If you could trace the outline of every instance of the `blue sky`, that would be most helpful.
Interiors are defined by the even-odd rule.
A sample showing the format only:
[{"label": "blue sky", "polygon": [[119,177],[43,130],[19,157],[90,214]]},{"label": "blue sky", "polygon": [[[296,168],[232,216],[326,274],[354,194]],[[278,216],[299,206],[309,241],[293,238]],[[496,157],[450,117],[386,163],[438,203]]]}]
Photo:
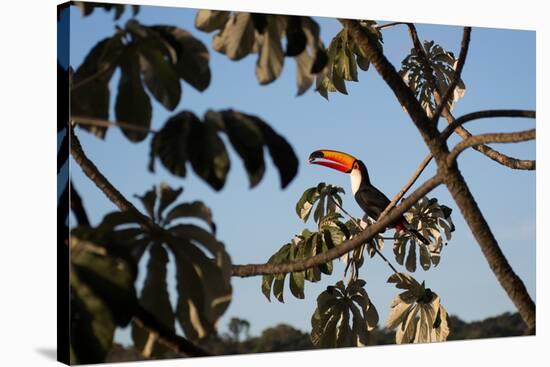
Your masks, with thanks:
[{"label": "blue sky", "polygon": [[[211,48],[211,35],[193,29],[195,10],[180,8],[142,7],[137,19],[144,24],[171,24],[189,30],[210,48],[212,81],[208,89],[201,94],[184,83],[182,98],[175,112],[187,109],[201,116],[206,110],[232,108],[261,117],[291,142],[300,160],[298,175],[285,191],[280,189],[278,174],[268,157],[265,177],[256,188],[250,190],[242,163],[229,145],[231,167],[224,190],[216,192],[192,173],[183,179],[172,176],[158,164],[156,175],[146,171],[150,139],[133,145],[115,129],[110,129],[104,142],[82,131],[77,132],[85,150],[100,169],[122,193],[140,207],[133,194],[139,194],[162,181],[185,188],[180,200],[202,200],[212,209],[218,228],[218,236],[225,244],[234,262],[239,264],[264,262],[296,233],[313,224],[303,224],[294,213],[294,204],[305,189],[322,181],[343,187],[349,192],[349,179],[343,174],[307,164],[307,157],[311,151],[322,148],[343,150],[361,158],[367,165],[373,183],[391,197],[402,187],[427,152],[420,136],[390,90],[374,70],[359,73],[359,83],[347,83],[349,95],[331,94],[328,102],[311,89],[304,96],[296,97],[294,62],[286,58],[282,76],[269,86],[259,86],[254,75],[256,54],[235,63]],[[526,284],[531,296],[535,298],[535,172],[510,170],[473,151],[467,151],[459,157],[460,168],[511,265]],[[463,72],[467,92],[453,112],[455,116],[482,109],[503,108],[535,109],[535,32],[474,28],[467,62]],[[445,188],[440,187],[430,194],[454,209],[453,218],[457,229],[451,242],[444,248],[439,266],[426,272],[419,268],[413,275],[439,294],[448,312],[469,321],[515,309],[490,270],[477,244]],[[260,291],[261,278],[233,278],[234,298],[221,323],[222,331],[230,318],[236,316],[250,320],[252,335],[283,321],[308,332],[316,296],[328,285],[340,280],[343,267],[337,266],[333,274],[316,284],[306,283],[305,300],[296,300],[285,288],[285,304],[267,301]],[[78,10],[73,9],[71,16],[70,58],[72,67],[77,67],[94,44],[114,32],[113,14],[98,10],[90,17],[82,18]],[[391,272],[380,259],[367,259],[361,274],[367,282],[367,292],[385,322],[391,300],[398,292],[385,282]],[[72,161],[71,176],[93,223],[97,224],[106,213],[116,209]],[[385,54],[397,68],[412,46],[406,28],[399,26],[383,30]],[[458,55],[462,28],[437,25],[417,25],[421,38],[434,41]],[[472,133],[521,130],[534,126],[533,120],[493,119],[474,122],[468,126]],[[509,155],[526,159],[535,159],[535,142],[496,147]],[[341,27],[335,19],[316,18],[321,26],[321,36],[326,46]],[[154,108],[152,127],[158,129],[171,114],[152,99]],[[362,213],[349,193],[344,198],[345,207],[358,216]],[[117,340],[128,342],[128,330],[117,333]],[[432,164],[420,180],[430,177],[435,172]],[[393,259],[391,244],[387,242],[384,253]],[[118,23],[122,26],[129,16],[128,11]],[[113,78],[112,91],[116,90],[117,72]]]}]

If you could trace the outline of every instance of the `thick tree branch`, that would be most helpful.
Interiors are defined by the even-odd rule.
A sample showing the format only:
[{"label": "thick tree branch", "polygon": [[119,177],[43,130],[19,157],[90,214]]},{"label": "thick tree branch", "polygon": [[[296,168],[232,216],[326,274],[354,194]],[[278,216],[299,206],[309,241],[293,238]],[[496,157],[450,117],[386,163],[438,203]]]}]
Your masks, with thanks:
[{"label": "thick tree branch", "polygon": [[[445,105],[441,104],[441,93],[443,92],[438,89],[433,76],[433,70],[432,70],[423,47],[420,42],[415,26],[411,23],[408,23],[409,31],[413,45],[422,63],[426,79],[431,86],[434,92],[434,98],[437,104],[443,107],[441,114],[447,120],[449,124],[452,124],[455,120],[451,112],[447,109]],[[522,160],[508,156],[485,145],[480,145],[473,148],[497,162],[512,169],[533,170],[536,168],[536,162],[532,160]],[[464,139],[471,137],[472,135],[469,131],[460,126],[455,129],[456,133]]]},{"label": "thick tree branch", "polygon": [[526,131],[507,133],[502,133],[484,134],[476,135],[462,141],[456,145],[447,157],[447,165],[452,166],[461,152],[470,147],[482,144],[495,143],[506,143],[521,142],[536,139],[536,129],[531,129]]},{"label": "thick tree branch", "polygon": [[502,109],[495,110],[486,110],[469,113],[462,116],[456,119],[445,128],[441,133],[441,139],[448,139],[455,129],[461,126],[466,123],[477,119],[490,118],[502,117],[525,118],[536,118],[536,111],[526,110]]},{"label": "thick tree branch", "polygon": [[[527,326],[531,330],[535,330],[536,320],[535,305],[528,293],[522,281],[514,272],[500,248],[459,170],[455,162],[450,166],[446,163],[449,152],[444,140],[440,138],[436,128],[428,119],[425,112],[410,90],[403,82],[393,67],[383,55],[381,50],[376,47],[370,35],[361,28],[357,21],[349,20],[340,20],[348,29],[355,42],[359,46],[394,93],[398,100],[405,108],[421,134],[435,159],[438,166],[438,177],[444,178],[447,187],[462,213],[481,249],[490,267],[503,288],[514,303]],[[395,214],[394,210],[389,215]]]},{"label": "thick tree branch", "polygon": [[441,100],[432,118],[436,124],[443,109],[447,107],[447,103],[453,94],[455,89],[461,78],[461,74],[465,63],[470,41],[471,27],[464,27],[463,36],[461,44],[461,48],[455,69],[454,73],[453,78]]},{"label": "thick tree branch", "polygon": [[343,242],[339,245],[325,252],[303,260],[277,264],[266,263],[264,264],[232,265],[232,276],[248,277],[257,275],[287,273],[305,270],[322,264],[337,258],[371,240],[375,235],[384,231],[386,227],[395,221],[408,209],[429,192],[439,185],[442,181],[441,177],[437,175],[427,181],[417,189],[408,197],[401,202],[396,208],[384,217],[380,217],[378,221],[371,225],[351,239]]}]

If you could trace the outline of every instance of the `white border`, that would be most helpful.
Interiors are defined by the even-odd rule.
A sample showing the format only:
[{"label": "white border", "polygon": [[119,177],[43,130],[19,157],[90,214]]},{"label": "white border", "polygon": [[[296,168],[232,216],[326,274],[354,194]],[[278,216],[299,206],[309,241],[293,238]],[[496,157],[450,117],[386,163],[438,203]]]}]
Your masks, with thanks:
[{"label": "white border", "polygon": [[[56,282],[55,224],[55,118],[56,114],[55,73],[56,43],[55,0],[4,3],[0,13],[2,30],[1,83],[2,128],[0,151],[2,165],[1,194],[2,251],[0,258],[0,288],[2,292],[0,310],[1,365],[34,365],[54,364],[56,336],[55,303]],[[299,352],[152,362],[144,362],[142,366],[217,366],[221,363],[228,366],[270,365],[332,365],[340,363],[428,364],[454,366],[490,364],[500,366],[537,365],[549,343],[547,313],[541,310],[548,309],[548,291],[544,289],[548,273],[543,266],[548,264],[548,236],[542,223],[548,223],[548,196],[542,189],[550,186],[547,173],[548,161],[548,130],[543,122],[547,120],[548,80],[549,51],[547,10],[544,1],[529,0],[517,1],[391,1],[332,2],[285,0],[262,2],[251,0],[172,0],[126,1],[117,2],[147,5],[180,6],[194,8],[235,9],[277,13],[287,13],[386,20],[405,20],[418,22],[537,30],[537,36],[537,251],[537,336],[425,345],[377,347],[311,352]]]}]

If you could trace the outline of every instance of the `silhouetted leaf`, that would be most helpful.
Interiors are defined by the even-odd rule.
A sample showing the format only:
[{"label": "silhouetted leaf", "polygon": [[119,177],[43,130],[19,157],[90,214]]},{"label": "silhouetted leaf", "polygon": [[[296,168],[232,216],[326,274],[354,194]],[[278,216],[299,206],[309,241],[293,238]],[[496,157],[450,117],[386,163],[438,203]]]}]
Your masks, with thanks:
[{"label": "silhouetted leaf", "polygon": [[197,117],[191,112],[187,111],[183,111],[168,119],[160,131],[153,138],[151,144],[151,156],[149,164],[149,170],[154,172],[154,163],[155,157],[159,157],[163,165],[173,174],[180,177],[186,177],[186,163],[189,159],[190,155],[189,151],[190,147],[190,142],[189,142],[192,126],[200,123]]},{"label": "silhouetted leaf", "polygon": [[[263,147],[264,141],[262,132],[253,119],[248,118],[244,115],[234,111],[224,111],[222,114],[222,119],[221,123],[231,143],[243,161],[247,172],[251,188],[257,185],[261,180],[265,171],[265,165],[263,155]],[[219,114],[209,111],[206,115],[206,119],[213,119],[213,115],[220,116]]]},{"label": "silhouetted leaf", "polygon": [[149,98],[145,92],[141,83],[138,57],[134,49],[128,49],[122,57],[120,62],[121,76],[118,87],[118,92],[116,100],[115,111],[117,120],[134,125],[138,128],[145,129],[141,131],[122,129],[123,134],[130,140],[134,142],[142,141],[148,134],[147,130],[150,128],[152,112],[152,108]]},{"label": "silhouetted leaf", "polygon": [[143,196],[135,195],[134,196],[138,198],[142,203],[148,214],[151,219],[155,220],[155,212],[154,212],[156,200],[157,199],[156,188],[154,185],[153,187],[150,191],[145,192]]},{"label": "silhouetted leaf", "polygon": [[181,87],[178,76],[171,63],[166,60],[162,52],[146,44],[140,44],[139,51],[139,61],[144,83],[155,98],[169,110],[174,110],[181,98]]},{"label": "silhouetted leaf", "polygon": [[193,217],[201,219],[206,222],[209,226],[213,233],[215,233],[216,228],[215,224],[212,219],[212,212],[205,204],[200,201],[196,201],[191,203],[182,203],[177,205],[170,210],[167,214],[165,218],[165,223],[169,223],[173,221],[178,218],[185,217]]},{"label": "silhouetted leaf", "polygon": [[287,56],[297,56],[305,50],[307,43],[307,39],[305,34],[302,28],[301,20],[302,18],[298,16],[289,16],[287,20],[286,34],[287,40],[287,44],[285,54]]},{"label": "silhouetted leaf", "polygon": [[[166,269],[168,261],[168,254],[161,244],[156,243],[151,246],[149,253],[150,257],[147,266],[147,273],[140,297],[140,302],[143,307],[154,315],[164,326],[173,331],[175,330],[175,316],[170,301],[166,279]],[[140,350],[144,350],[150,333],[133,322],[132,327],[132,337],[135,347]],[[150,356],[160,356],[168,350],[164,345],[155,342],[150,351]]]},{"label": "silhouetted leaf", "polygon": [[198,123],[192,124],[189,145],[190,161],[195,173],[209,184],[213,188],[218,191],[224,186],[226,177],[230,167],[230,163],[228,154],[224,144],[220,137],[218,136],[216,127],[207,121],[204,123]]},{"label": "silhouetted leaf", "polygon": [[150,27],[155,30],[173,47],[176,52],[177,57],[177,61],[174,67],[179,76],[196,89],[203,92],[209,85],[211,78],[211,74],[209,66],[209,55],[208,50],[202,42],[183,29],[171,26],[163,26],[159,25]]},{"label": "silhouetted leaf", "polygon": [[173,189],[167,184],[163,182],[159,187],[160,193],[160,197],[157,215],[158,218],[162,218],[162,215],[165,209],[173,203],[179,196],[183,192],[183,188],[181,187]]},{"label": "silhouetted leaf", "polygon": [[114,337],[115,325],[108,307],[86,284],[81,281],[77,275],[71,274],[70,279],[71,305],[70,309],[71,345],[71,364],[80,363],[99,363],[104,361],[107,354],[111,347]]},{"label": "silhouetted leaf", "polygon": [[[96,44],[87,55],[72,77],[71,102],[71,115],[76,116],[94,117],[101,119],[109,119],[109,102],[110,94],[108,85],[117,63],[123,46],[120,39],[120,35],[117,34],[112,37],[106,38]],[[82,128],[101,138],[105,136],[106,128],[97,126],[81,125]]]},{"label": "silhouetted leaf", "polygon": [[102,298],[109,307],[117,324],[121,326],[126,326],[134,315],[134,309],[137,303],[136,292],[134,286],[135,275],[130,269],[127,263],[122,260],[109,256],[103,256],[95,254],[82,250],[73,250],[71,253],[71,262],[81,280],[89,285],[95,294]]}]

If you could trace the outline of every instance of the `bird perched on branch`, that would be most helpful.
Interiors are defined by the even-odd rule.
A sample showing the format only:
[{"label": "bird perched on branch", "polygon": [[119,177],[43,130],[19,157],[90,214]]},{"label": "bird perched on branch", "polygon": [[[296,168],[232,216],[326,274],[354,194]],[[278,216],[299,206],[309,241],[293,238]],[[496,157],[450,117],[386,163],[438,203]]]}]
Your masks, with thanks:
[{"label": "bird perched on branch", "polygon": [[[332,150],[316,150],[309,156],[309,163],[320,165],[331,168],[350,175],[352,192],[356,201],[363,211],[370,217],[377,220],[386,207],[390,204],[390,200],[379,190],[371,184],[366,165],[362,161],[357,159],[353,156],[346,153]],[[397,220],[391,224],[397,232],[406,231],[412,234],[426,245],[430,242],[415,229],[410,227],[403,215]]]}]

